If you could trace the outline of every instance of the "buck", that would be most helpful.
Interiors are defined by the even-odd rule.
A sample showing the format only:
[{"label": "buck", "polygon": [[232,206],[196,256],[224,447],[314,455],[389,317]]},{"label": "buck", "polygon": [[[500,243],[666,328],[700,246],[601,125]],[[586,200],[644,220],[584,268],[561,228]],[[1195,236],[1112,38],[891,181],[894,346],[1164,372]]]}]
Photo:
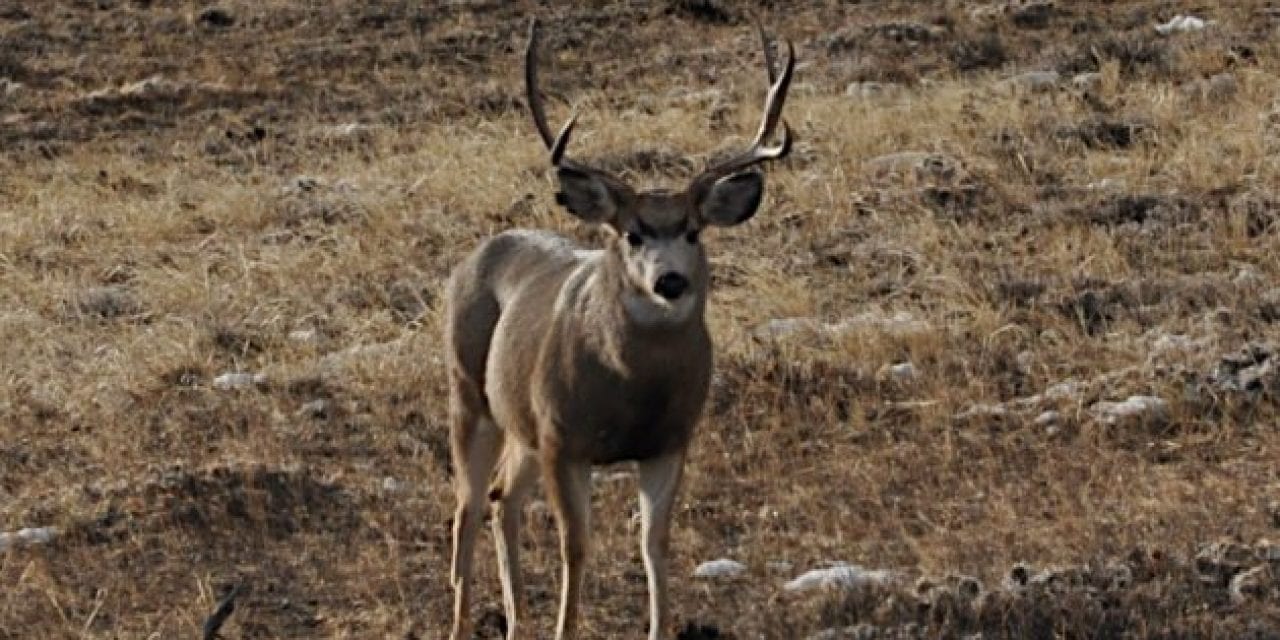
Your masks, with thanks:
[{"label": "buck", "polygon": [[[486,240],[455,268],[447,284],[445,320],[451,446],[458,503],[454,519],[451,582],[455,592],[453,640],[469,639],[473,552],[488,501],[493,505],[492,522],[509,639],[518,637],[526,614],[518,555],[522,508],[540,476],[559,531],[562,572],[556,638],[574,638],[589,543],[590,482],[592,466],[634,460],[638,474],[643,559],[649,595],[649,639],[660,639],[667,621],[667,554],[670,523],[689,443],[707,395],[712,369],[712,344],[703,318],[709,282],[708,261],[698,235],[706,228],[734,226],[752,218],[762,200],[763,178],[756,165],[788,155],[792,133],[780,117],[796,62],[792,45],[780,75],[762,28],[769,85],[762,122],[750,149],[705,169],[682,191],[637,191],[615,175],[565,157],[575,115],[554,136],[547,123],[537,78],[538,23],[531,24],[524,65],[528,106],[558,178],[557,203],[581,221],[610,230],[605,249],[587,250],[552,232],[511,230]],[[780,140],[769,146],[781,122]]]}]

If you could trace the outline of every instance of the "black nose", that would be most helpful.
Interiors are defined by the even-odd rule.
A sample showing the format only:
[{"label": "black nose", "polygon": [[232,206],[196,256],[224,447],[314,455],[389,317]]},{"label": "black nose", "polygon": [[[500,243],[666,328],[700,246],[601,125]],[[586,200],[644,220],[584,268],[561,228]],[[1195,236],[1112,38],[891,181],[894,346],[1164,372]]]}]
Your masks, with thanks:
[{"label": "black nose", "polygon": [[666,299],[671,300],[678,298],[688,289],[690,282],[685,276],[674,272],[668,272],[659,277],[654,286],[654,292]]}]

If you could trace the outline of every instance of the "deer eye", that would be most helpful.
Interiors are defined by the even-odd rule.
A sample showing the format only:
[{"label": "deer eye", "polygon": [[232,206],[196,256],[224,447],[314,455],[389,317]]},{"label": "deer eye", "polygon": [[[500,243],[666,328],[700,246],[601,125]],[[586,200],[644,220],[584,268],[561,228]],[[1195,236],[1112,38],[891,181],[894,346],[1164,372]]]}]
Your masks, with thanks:
[{"label": "deer eye", "polygon": [[627,242],[631,247],[636,248],[640,247],[643,243],[643,239],[639,234],[632,232],[627,232],[624,236]]},{"label": "deer eye", "polygon": [[685,237],[686,241],[692,244],[698,243],[700,231],[699,229],[694,229],[686,232]]}]

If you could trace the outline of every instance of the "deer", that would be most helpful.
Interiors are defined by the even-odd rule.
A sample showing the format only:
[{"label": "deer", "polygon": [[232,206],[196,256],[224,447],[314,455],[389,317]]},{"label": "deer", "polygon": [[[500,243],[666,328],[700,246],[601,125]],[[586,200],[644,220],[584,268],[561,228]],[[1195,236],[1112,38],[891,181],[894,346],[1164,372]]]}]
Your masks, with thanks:
[{"label": "deer", "polygon": [[636,190],[614,174],[566,156],[576,113],[554,135],[549,127],[538,82],[539,23],[531,19],[523,69],[527,104],[559,185],[554,201],[580,222],[604,229],[604,248],[588,249],[550,231],[511,229],[486,239],[456,266],[447,279],[443,319],[451,454],[457,503],[452,526],[453,640],[469,639],[474,548],[488,505],[509,640],[520,637],[526,614],[518,543],[523,507],[540,480],[559,533],[561,569],[556,638],[566,640],[578,636],[579,604],[589,552],[591,473],[595,466],[623,462],[635,463],[641,516],[641,548],[649,599],[648,639],[658,640],[669,621],[667,559],[671,521],[691,439],[708,394],[713,364],[713,346],[704,318],[709,286],[709,261],[699,235],[705,228],[738,226],[754,216],[763,198],[762,164],[788,156],[793,134],[781,115],[795,66],[794,46],[786,42],[788,57],[780,73],[766,32],[760,28],[769,83],[762,121],[750,148],[704,169],[682,190]]}]

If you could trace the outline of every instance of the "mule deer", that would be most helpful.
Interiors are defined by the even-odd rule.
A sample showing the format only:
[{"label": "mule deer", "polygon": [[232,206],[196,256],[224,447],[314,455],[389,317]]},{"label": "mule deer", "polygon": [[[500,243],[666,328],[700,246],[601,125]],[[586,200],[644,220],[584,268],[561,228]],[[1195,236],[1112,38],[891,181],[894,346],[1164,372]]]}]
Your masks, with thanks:
[{"label": "mule deer", "polygon": [[777,129],[796,60],[790,42],[785,67],[778,74],[767,37],[761,28],[770,85],[760,128],[750,149],[702,171],[684,191],[636,191],[616,176],[566,157],[566,147],[576,119],[571,117],[556,136],[548,126],[537,80],[538,24],[531,22],[525,61],[526,99],[559,181],[558,203],[580,220],[612,230],[606,249],[586,250],[550,232],[515,230],[488,239],[454,269],[447,286],[445,325],[449,385],[450,435],[458,504],[453,525],[454,640],[468,639],[473,550],[487,501],[494,503],[492,522],[509,637],[518,638],[526,614],[517,552],[522,507],[540,475],[559,529],[563,569],[556,638],[574,637],[588,548],[591,466],[622,461],[637,462],[642,523],[642,549],[650,600],[649,639],[659,639],[668,620],[666,559],[669,525],[688,445],[707,395],[712,366],[712,346],[704,320],[709,264],[698,234],[707,226],[733,226],[754,216],[763,195],[763,178],[753,166],[788,155],[792,134],[784,121],[778,144],[767,146]]}]

